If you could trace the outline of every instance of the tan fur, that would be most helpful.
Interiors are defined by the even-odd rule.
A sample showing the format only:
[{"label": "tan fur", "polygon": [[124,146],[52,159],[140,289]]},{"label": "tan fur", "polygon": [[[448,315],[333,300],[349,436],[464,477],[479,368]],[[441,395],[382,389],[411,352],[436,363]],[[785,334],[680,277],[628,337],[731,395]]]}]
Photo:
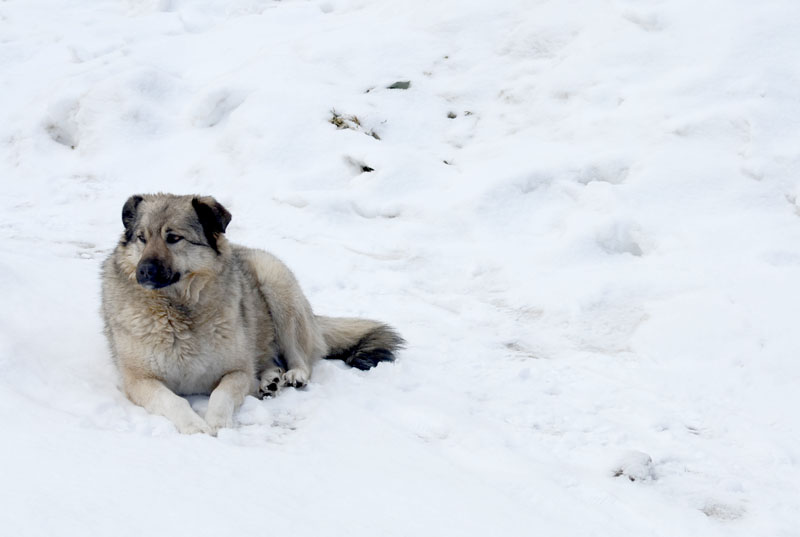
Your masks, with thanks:
[{"label": "tan fur", "polygon": [[[301,386],[308,382],[313,364],[322,357],[338,357],[357,367],[368,368],[380,360],[390,360],[403,341],[391,328],[375,321],[316,317],[293,274],[279,259],[264,251],[229,244],[223,233],[231,215],[212,198],[158,194],[131,197],[122,212],[126,230],[119,244],[103,265],[102,310],[113,359],[120,370],[123,389],[131,401],[172,420],[181,433],[204,432],[214,434],[219,428],[232,426],[234,413],[246,395],[275,394],[281,385]],[[165,287],[153,290],[137,283],[137,266],[150,258],[181,278]],[[210,394],[205,420],[195,413],[180,395]],[[167,241],[180,235],[178,242]]]}]

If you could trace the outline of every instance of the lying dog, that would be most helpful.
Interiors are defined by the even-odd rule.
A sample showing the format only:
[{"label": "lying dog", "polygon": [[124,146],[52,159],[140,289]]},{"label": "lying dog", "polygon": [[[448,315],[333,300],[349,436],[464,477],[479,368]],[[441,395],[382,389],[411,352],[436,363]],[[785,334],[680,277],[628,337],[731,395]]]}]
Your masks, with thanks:
[{"label": "lying dog", "polygon": [[[246,395],[275,395],[283,385],[299,387],[307,383],[314,363],[321,358],[337,358],[358,369],[369,369],[381,361],[393,360],[395,353],[405,341],[388,325],[371,320],[315,316],[290,269],[268,252],[230,244],[224,234],[232,215],[212,197],[155,194],[129,197],[122,210],[124,235],[102,268],[102,311],[113,358],[120,372],[124,390],[131,401],[172,421],[181,433],[216,433],[220,428],[233,426],[233,415]],[[210,395],[205,419],[201,418],[180,395],[203,394]]]}]

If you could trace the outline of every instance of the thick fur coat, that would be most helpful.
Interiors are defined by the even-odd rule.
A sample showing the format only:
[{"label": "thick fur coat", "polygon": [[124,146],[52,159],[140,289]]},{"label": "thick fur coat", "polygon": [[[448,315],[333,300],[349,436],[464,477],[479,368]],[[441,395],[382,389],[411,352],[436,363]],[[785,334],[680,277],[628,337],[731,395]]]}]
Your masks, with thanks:
[{"label": "thick fur coat", "polygon": [[[102,269],[102,311],[113,360],[120,372],[123,389],[131,401],[171,420],[181,433],[214,433],[221,428],[233,426],[234,413],[246,395],[276,395],[282,386],[302,387],[309,380],[313,364],[321,358],[341,359],[355,367],[366,370],[381,361],[393,360],[395,351],[403,346],[403,340],[390,326],[371,320],[315,316],[289,267],[268,252],[230,244],[224,234],[232,215],[212,197],[157,195],[132,196],[123,207],[124,234]],[[206,418],[200,417],[180,395],[210,394]]]}]

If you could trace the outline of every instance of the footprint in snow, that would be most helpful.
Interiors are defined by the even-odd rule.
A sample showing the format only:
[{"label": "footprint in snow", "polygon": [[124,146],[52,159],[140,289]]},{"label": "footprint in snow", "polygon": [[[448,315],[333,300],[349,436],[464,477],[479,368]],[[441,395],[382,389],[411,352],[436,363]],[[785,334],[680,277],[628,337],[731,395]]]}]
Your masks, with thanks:
[{"label": "footprint in snow", "polygon": [[665,27],[664,21],[656,13],[639,13],[631,11],[622,14],[623,18],[637,26],[642,30],[649,32],[657,32],[662,31]]},{"label": "footprint in snow", "polygon": [[639,237],[641,234],[637,225],[629,223],[620,222],[616,222],[597,235],[596,240],[599,247],[607,253],[615,255],[622,254],[629,254],[639,258],[644,254]]},{"label": "footprint in snow", "polygon": [[196,107],[193,122],[196,126],[209,128],[218,125],[230,116],[232,112],[238,108],[246,99],[246,95],[243,91],[222,89],[211,93],[204,98]]},{"label": "footprint in snow", "polygon": [[744,516],[745,510],[743,506],[709,500],[700,510],[704,514],[710,518],[712,518],[723,521],[729,521],[736,520]]},{"label": "footprint in snow", "polygon": [[78,123],[76,117],[79,110],[79,101],[71,99],[66,99],[51,105],[45,118],[43,124],[45,130],[52,140],[71,149],[75,149],[79,141],[79,134]]},{"label": "footprint in snow", "polygon": [[627,164],[618,162],[608,162],[604,163],[590,165],[574,172],[574,177],[577,182],[586,185],[593,182],[602,182],[617,185],[624,183],[628,176],[630,168]]}]

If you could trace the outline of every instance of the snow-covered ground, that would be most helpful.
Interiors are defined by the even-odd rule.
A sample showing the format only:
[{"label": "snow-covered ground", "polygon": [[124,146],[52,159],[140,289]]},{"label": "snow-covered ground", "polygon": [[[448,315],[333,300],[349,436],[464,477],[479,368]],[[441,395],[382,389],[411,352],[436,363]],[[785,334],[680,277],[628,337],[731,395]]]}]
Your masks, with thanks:
[{"label": "snow-covered ground", "polygon": [[[522,535],[800,536],[800,355],[797,324],[800,295],[800,2],[787,1],[401,0],[126,0],[10,0],[0,3],[0,424],[0,526],[4,535],[138,535],[455,536]],[[393,323],[411,343],[397,361],[363,373],[329,361],[319,365],[307,390],[286,390],[275,400],[248,399],[237,416],[240,426],[216,437],[179,435],[169,422],[129,403],[118,389],[99,319],[99,264],[121,234],[120,210],[129,194],[155,191],[213,194],[233,212],[230,240],[271,250],[293,268],[318,314],[375,317]],[[206,400],[192,399],[202,414]],[[409,89],[387,88],[405,80]]]}]

